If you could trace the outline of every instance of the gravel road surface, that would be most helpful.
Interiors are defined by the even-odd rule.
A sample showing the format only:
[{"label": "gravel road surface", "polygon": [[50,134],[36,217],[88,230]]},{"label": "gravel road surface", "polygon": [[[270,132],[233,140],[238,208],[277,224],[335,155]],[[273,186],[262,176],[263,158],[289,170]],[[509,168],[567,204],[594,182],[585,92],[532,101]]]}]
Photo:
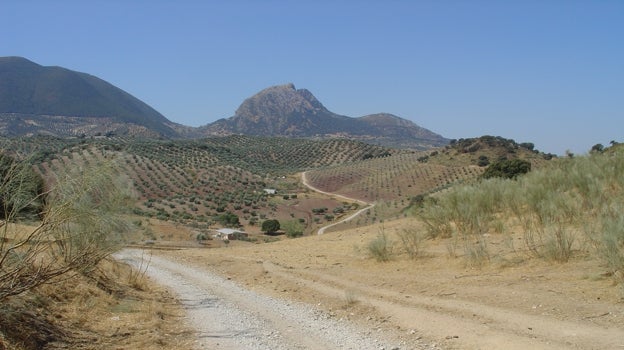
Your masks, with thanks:
[{"label": "gravel road surface", "polygon": [[116,258],[137,267],[148,265],[146,273],[152,280],[168,288],[176,294],[187,312],[189,324],[197,330],[197,349],[363,349],[413,349],[412,344],[408,347],[396,339],[386,339],[384,334],[375,330],[361,328],[345,320],[338,319],[309,305],[266,296],[244,288],[232,281],[200,268],[188,266],[162,257],[153,256],[147,257],[142,250],[127,249],[116,254]]}]

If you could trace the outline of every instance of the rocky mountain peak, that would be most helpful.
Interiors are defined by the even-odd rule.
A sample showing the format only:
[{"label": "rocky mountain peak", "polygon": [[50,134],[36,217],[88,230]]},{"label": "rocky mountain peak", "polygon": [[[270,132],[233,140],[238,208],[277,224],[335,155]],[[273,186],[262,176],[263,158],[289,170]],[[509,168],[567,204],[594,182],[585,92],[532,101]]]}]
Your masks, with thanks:
[{"label": "rocky mountain peak", "polygon": [[399,147],[425,149],[447,144],[448,140],[441,136],[421,127],[410,121],[391,114],[382,113],[356,118],[336,114],[324,107],[311,92],[305,89],[296,89],[294,84],[288,83],[267,88],[246,99],[237,110],[234,116],[217,121],[203,128],[207,134],[217,135],[238,134],[289,137],[339,137],[363,140],[368,142]]},{"label": "rocky mountain peak", "polygon": [[243,117],[256,119],[279,116],[287,116],[297,114],[308,114],[329,113],[329,111],[316,99],[312,93],[305,89],[301,89],[297,90],[293,83],[283,85],[273,86],[261,91],[244,101],[235,112],[235,117]]}]

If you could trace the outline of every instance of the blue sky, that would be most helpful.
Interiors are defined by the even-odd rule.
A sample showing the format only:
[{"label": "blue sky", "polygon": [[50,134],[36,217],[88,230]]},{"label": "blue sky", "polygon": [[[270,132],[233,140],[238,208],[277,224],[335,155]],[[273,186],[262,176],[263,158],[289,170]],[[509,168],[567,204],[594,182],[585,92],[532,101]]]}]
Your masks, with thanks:
[{"label": "blue sky", "polygon": [[56,65],[98,76],[148,103],[172,121],[196,127],[232,115],[242,101],[265,87],[292,82],[298,88],[308,88],[330,111],[354,117],[380,112],[395,114],[449,138],[466,138],[489,134],[534,143],[538,149],[562,155],[567,149],[578,154],[586,153],[596,143],[607,145],[611,140],[624,141],[624,0],[564,1],[380,1],[279,1],[275,0],[179,1],[68,1],[0,0],[0,56],[22,56],[45,66]]}]

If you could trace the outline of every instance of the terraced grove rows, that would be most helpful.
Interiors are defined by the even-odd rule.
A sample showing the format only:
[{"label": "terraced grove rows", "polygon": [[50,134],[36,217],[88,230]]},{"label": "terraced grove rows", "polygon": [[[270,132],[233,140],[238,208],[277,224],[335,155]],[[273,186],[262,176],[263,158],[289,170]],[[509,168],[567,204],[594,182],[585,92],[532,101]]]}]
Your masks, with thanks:
[{"label": "terraced grove rows", "polygon": [[[316,167],[357,161],[394,152],[385,148],[347,140],[316,141],[312,140],[232,136],[221,138],[211,138],[199,140],[143,140],[117,137],[85,139],[62,139],[50,137],[41,137],[8,139],[0,138],[0,145],[4,150],[29,157],[36,169],[50,181],[67,167],[84,167],[94,165],[113,159],[120,169],[120,173],[132,180],[139,198],[136,214],[187,223],[210,225],[219,216],[231,212],[241,217],[241,223],[254,224],[278,214],[280,201],[269,197],[263,190],[268,187],[277,189],[282,193],[299,190],[292,183],[286,184],[282,178],[286,175]],[[287,206],[293,207],[290,201]]]},{"label": "terraced grove rows", "polygon": [[430,193],[460,182],[473,179],[483,172],[483,168],[475,166],[448,166],[437,164],[422,163],[418,160],[423,155],[419,153],[401,153],[390,156],[314,170],[308,172],[308,178],[311,184],[324,191],[333,192],[370,202],[393,200],[399,198],[409,198],[416,195]]}]

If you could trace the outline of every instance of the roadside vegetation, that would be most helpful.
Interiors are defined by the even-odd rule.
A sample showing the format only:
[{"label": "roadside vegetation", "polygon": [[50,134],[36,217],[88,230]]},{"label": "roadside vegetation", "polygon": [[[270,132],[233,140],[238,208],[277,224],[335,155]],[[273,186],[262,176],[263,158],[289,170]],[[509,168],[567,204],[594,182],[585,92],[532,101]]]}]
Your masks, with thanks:
[{"label": "roadside vegetation", "polygon": [[[604,264],[606,275],[611,276],[618,283],[624,285],[624,175],[624,151],[616,146],[585,156],[560,159],[524,175],[510,176],[492,177],[467,185],[455,187],[442,193],[428,197],[413,209],[425,225],[427,238],[434,239],[448,239],[448,254],[453,257],[462,256],[471,265],[478,265],[494,260],[520,260],[533,257],[561,264],[575,258],[597,258]],[[493,236],[506,237],[504,248],[490,249],[489,244]]]},{"label": "roadside vegetation", "polygon": [[87,274],[93,271],[100,261],[121,247],[124,235],[128,232],[130,227],[121,216],[133,202],[129,184],[121,174],[117,173],[112,165],[105,164],[89,169],[77,169],[58,176],[45,190],[42,178],[35,174],[27,161],[15,160],[3,155],[0,184],[0,199],[2,206],[0,228],[0,300],[22,293],[63,275],[72,274]]},{"label": "roadside vegetation", "polygon": [[[132,279],[130,269],[108,259],[111,254],[121,248],[132,230],[132,225],[125,219],[128,208],[134,204],[134,192],[129,181],[111,161],[96,166],[65,169],[47,182],[33,170],[31,159],[1,154],[0,162],[0,349],[39,349],[55,344],[72,344],[73,348],[104,348],[114,337],[129,338],[132,332],[125,335],[109,334],[98,326],[99,311],[109,318],[110,310],[126,297],[146,298],[148,294],[141,294],[137,289],[146,287],[138,278]],[[146,307],[137,300],[136,309]],[[149,323],[157,319],[155,313]]]}]

